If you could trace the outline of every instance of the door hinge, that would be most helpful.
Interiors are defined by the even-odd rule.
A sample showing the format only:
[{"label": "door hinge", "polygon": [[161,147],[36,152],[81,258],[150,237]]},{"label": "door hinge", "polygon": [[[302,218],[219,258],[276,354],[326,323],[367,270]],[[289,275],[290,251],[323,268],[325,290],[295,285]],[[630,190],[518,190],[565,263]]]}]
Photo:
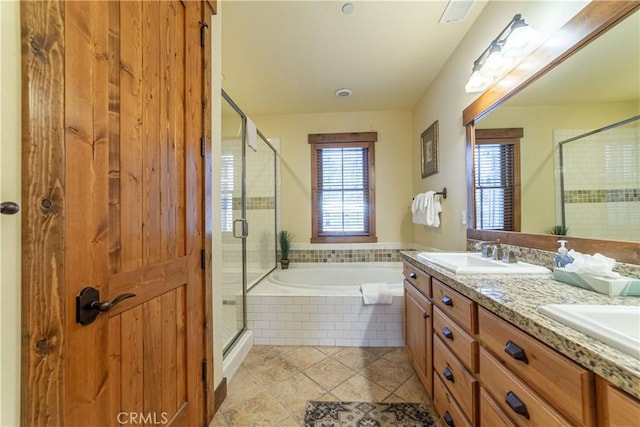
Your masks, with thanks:
[{"label": "door hinge", "polygon": [[201,266],[202,270],[206,270],[206,253],[205,249],[201,249]]},{"label": "door hinge", "polygon": [[208,28],[208,24],[204,22],[200,21],[199,23],[200,27],[200,37],[201,47],[204,47],[205,45],[205,29]]},{"label": "door hinge", "polygon": [[207,362],[208,361],[204,360],[202,362],[202,381],[206,383],[207,381]]},{"label": "door hinge", "polygon": [[201,153],[201,157],[205,158],[206,144],[206,137],[204,136],[202,136],[200,142]]}]

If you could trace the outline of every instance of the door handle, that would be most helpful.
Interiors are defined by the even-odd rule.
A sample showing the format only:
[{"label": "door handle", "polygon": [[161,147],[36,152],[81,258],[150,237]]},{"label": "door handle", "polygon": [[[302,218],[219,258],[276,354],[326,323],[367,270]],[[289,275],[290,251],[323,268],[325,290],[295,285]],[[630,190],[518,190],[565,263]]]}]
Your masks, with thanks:
[{"label": "door handle", "polygon": [[7,215],[11,215],[15,214],[19,212],[20,208],[19,204],[14,202],[4,202],[0,203],[0,214]]},{"label": "door handle", "polygon": [[124,300],[130,298],[137,296],[132,293],[125,293],[118,296],[111,301],[99,301],[99,290],[92,287],[85,287],[76,297],[76,322],[84,326],[88,325],[94,322],[98,314],[106,312]]},{"label": "door handle", "polygon": [[[237,219],[233,221],[233,236],[236,238],[246,238],[248,235],[248,222],[244,219]],[[242,225],[242,234],[238,235],[237,236],[236,229],[237,229],[236,225],[239,221]]]}]

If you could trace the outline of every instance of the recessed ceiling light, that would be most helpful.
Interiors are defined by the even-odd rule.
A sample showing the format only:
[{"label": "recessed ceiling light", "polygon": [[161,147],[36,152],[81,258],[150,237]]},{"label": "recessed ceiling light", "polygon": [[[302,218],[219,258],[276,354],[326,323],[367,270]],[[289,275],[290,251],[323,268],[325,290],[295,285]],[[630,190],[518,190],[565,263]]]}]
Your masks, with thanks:
[{"label": "recessed ceiling light", "polygon": [[352,13],[354,10],[354,5],[351,3],[345,3],[342,7],[342,12],[347,15]]},{"label": "recessed ceiling light", "polygon": [[347,88],[342,88],[337,90],[336,89],[335,95],[339,97],[347,97],[351,95],[352,94],[352,90]]}]

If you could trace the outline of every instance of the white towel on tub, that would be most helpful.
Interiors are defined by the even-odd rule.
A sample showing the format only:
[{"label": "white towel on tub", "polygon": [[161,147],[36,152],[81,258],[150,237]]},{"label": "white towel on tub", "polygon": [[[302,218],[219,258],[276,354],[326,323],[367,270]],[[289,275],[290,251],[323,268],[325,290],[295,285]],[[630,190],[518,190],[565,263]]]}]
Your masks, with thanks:
[{"label": "white towel on tub", "polygon": [[361,283],[361,290],[363,297],[363,302],[365,305],[378,304],[392,304],[393,298],[391,291],[387,283],[379,282],[374,283]]}]

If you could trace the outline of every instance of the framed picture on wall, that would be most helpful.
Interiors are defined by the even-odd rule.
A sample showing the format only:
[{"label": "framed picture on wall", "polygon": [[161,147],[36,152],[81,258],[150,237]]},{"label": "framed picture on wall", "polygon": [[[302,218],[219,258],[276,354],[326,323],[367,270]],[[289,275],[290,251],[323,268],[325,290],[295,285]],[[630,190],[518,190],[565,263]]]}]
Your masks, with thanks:
[{"label": "framed picture on wall", "polygon": [[423,179],[431,175],[438,173],[438,121],[436,121],[426,129],[421,135],[420,141],[421,147],[421,173]]}]

